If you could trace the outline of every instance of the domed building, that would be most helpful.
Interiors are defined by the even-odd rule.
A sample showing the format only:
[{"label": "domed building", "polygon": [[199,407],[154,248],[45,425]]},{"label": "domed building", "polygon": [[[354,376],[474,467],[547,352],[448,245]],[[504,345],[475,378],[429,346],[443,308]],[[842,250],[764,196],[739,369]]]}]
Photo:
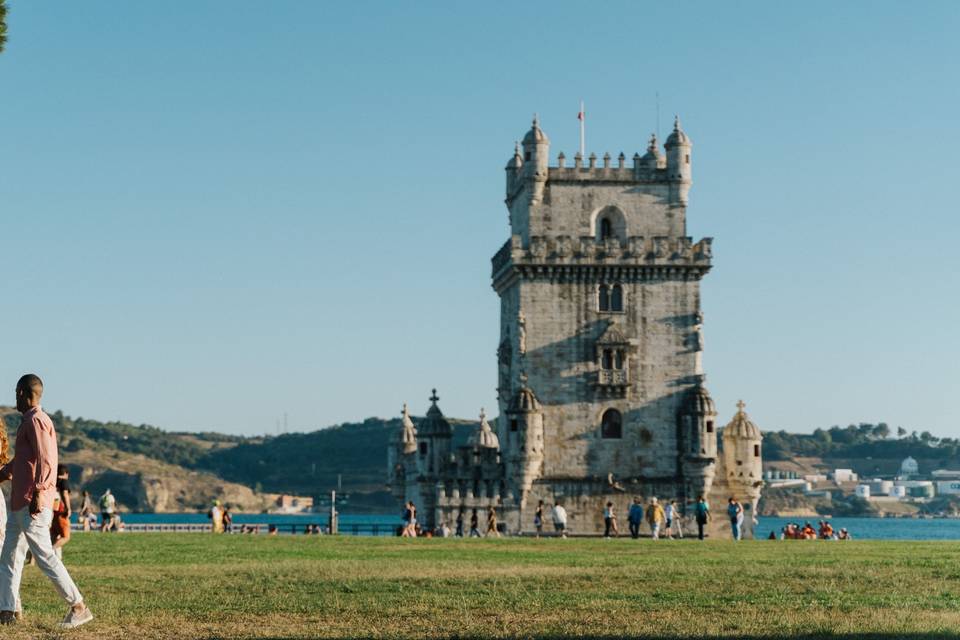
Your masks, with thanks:
[{"label": "domed building", "polygon": [[919,475],[919,466],[917,461],[913,457],[909,456],[902,461],[900,469],[900,477],[907,479]]}]

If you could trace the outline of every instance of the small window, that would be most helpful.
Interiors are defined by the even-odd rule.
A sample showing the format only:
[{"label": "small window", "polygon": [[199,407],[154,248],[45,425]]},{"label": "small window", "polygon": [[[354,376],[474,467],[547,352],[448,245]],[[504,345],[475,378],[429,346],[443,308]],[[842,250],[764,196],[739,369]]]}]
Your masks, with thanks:
[{"label": "small window", "polygon": [[604,349],[602,353],[602,368],[605,370],[609,370],[613,368],[613,354],[612,350],[608,349]]},{"label": "small window", "polygon": [[421,442],[419,446],[420,448],[420,453],[423,457],[427,454],[428,450],[428,443],[424,442]]},{"label": "small window", "polygon": [[760,457],[760,445],[755,443],[754,448],[754,456],[756,457]]},{"label": "small window", "polygon": [[516,419],[511,419],[510,424],[510,431],[513,432],[517,432],[519,427],[518,420]]},{"label": "small window", "polygon": [[623,312],[623,291],[621,285],[618,284],[613,286],[610,298],[610,311]]},{"label": "small window", "polygon": [[530,161],[532,158],[532,153],[528,151],[528,152],[525,153],[525,161]]},{"label": "small window", "polygon": [[690,164],[690,156],[691,155],[687,154],[685,156],[685,164]]},{"label": "small window", "polygon": [[714,425],[713,421],[708,421],[706,424],[706,429],[707,433],[713,433],[714,431]]},{"label": "small window", "polygon": [[606,240],[612,237],[612,224],[609,218],[602,218],[600,222],[600,240]]},{"label": "small window", "polygon": [[600,311],[610,311],[610,296],[609,289],[606,285],[602,285],[599,287],[598,298],[598,307]]},{"label": "small window", "polygon": [[618,439],[622,438],[622,417],[620,412],[615,409],[609,409],[602,415],[601,428],[601,437],[605,439]]},{"label": "small window", "polygon": [[623,351],[617,350],[615,353],[614,368],[618,370],[623,370],[624,366],[623,365]]}]

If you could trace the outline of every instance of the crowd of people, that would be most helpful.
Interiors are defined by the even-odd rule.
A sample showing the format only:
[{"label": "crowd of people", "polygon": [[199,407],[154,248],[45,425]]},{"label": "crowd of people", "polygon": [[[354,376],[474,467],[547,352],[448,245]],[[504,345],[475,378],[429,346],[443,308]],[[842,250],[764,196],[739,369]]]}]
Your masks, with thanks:
[{"label": "crowd of people", "polygon": [[846,528],[841,528],[837,531],[828,520],[820,520],[816,529],[810,522],[806,522],[802,527],[799,523],[792,522],[788,523],[780,529],[779,536],[776,532],[772,531],[767,539],[776,540],[850,540],[852,537]]},{"label": "crowd of people", "polygon": [[[404,506],[401,526],[397,528],[397,535],[403,537],[501,537],[496,507],[490,506],[486,511],[486,525],[482,534],[480,509],[471,508],[468,521],[465,509],[460,509],[451,528],[445,521],[432,530],[424,530],[417,518],[417,509],[413,501],[407,501]],[[641,528],[646,525],[652,539],[682,539],[684,535],[682,524],[682,513],[674,499],[661,503],[657,497],[650,497],[645,505],[640,497],[635,497],[627,513],[630,536],[635,539],[641,537]],[[552,522],[554,535],[565,539],[569,532],[567,511],[559,501],[549,506],[541,499],[534,512],[533,522],[536,538],[543,536],[548,519]],[[743,505],[734,497],[729,497],[727,512],[733,538],[738,541],[742,538],[744,515]],[[697,527],[697,538],[702,541],[705,537],[705,529],[712,518],[708,504],[704,496],[700,496],[693,506],[693,520]],[[607,502],[603,510],[604,538],[619,537],[620,533],[616,508],[613,502]]]}]

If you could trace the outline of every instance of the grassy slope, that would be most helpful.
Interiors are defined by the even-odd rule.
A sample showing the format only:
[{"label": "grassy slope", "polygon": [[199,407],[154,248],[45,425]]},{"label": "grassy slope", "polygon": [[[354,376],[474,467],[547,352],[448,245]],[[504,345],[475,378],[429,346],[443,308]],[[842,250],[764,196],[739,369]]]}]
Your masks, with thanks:
[{"label": "grassy slope", "polygon": [[[78,534],[66,549],[67,562],[98,619],[70,638],[332,637],[689,637],[702,634],[733,638],[844,635],[852,638],[875,632],[878,638],[947,637],[960,627],[960,547],[953,543],[685,542],[613,540],[452,540],[221,536],[198,534]],[[34,567],[27,568],[22,594],[28,622],[16,630],[21,637],[47,637],[63,609],[49,583]]]}]

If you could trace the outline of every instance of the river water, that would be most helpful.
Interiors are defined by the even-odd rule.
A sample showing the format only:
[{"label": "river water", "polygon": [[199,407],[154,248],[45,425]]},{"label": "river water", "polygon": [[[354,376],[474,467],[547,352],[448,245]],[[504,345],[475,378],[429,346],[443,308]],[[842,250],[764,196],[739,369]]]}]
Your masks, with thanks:
[{"label": "river water", "polygon": [[[896,540],[960,540],[960,519],[907,519],[852,517],[841,517],[829,520],[836,530],[845,527],[855,539]],[[234,526],[246,524],[277,525],[287,531],[295,525],[299,529],[311,524],[327,525],[328,516],[325,512],[304,514],[234,514]],[[121,515],[123,522],[133,524],[202,524],[210,522],[205,513],[127,513]],[[368,532],[371,525],[378,525],[385,531],[400,524],[400,517],[381,514],[340,514],[340,529],[342,533],[350,533],[352,526],[356,525]],[[758,538],[766,538],[771,531],[778,532],[787,523],[793,521],[802,524],[809,519],[790,518],[761,517],[756,532]],[[817,519],[812,517],[811,521],[816,529]]]}]

